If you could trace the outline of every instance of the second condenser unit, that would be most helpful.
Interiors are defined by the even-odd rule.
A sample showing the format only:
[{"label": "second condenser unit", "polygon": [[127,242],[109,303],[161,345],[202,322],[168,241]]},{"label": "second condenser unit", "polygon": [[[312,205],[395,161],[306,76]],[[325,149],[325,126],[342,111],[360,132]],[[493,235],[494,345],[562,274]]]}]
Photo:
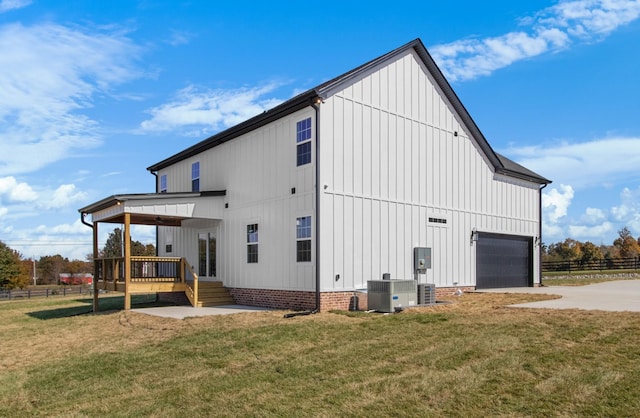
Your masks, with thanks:
[{"label": "second condenser unit", "polygon": [[436,303],[436,288],[435,284],[418,284],[417,287],[418,288],[417,295],[418,305],[431,305]]}]

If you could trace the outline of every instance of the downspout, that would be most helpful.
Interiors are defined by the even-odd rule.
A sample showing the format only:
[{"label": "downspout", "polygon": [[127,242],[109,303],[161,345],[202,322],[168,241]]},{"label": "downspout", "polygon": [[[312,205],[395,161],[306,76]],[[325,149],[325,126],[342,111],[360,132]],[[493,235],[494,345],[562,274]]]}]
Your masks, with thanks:
[{"label": "downspout", "polygon": [[93,229],[94,225],[85,221],[85,216],[88,214],[83,212],[80,214],[81,218],[81,222],[85,225]]},{"label": "downspout", "polygon": [[320,312],[320,225],[320,180],[319,176],[320,172],[320,155],[319,151],[320,123],[320,114],[318,104],[322,103],[322,98],[318,96],[312,100],[311,105],[315,112],[315,175],[316,179],[315,184],[316,201],[315,220],[315,308],[310,310],[285,314],[283,318],[289,318],[298,316],[314,314]]},{"label": "downspout", "polygon": [[[155,233],[156,237],[155,241],[156,241],[155,246],[156,252],[156,256],[159,256],[159,227],[157,224],[155,227]],[[150,171],[150,172],[155,178],[155,191],[156,195],[159,192],[158,175],[156,171]]]},{"label": "downspout", "polygon": [[542,279],[542,250],[541,252],[542,244],[542,190],[549,185],[546,183],[539,188],[539,245],[538,249],[539,273],[539,286],[541,287],[543,286]]},{"label": "downspout", "polygon": [[320,310],[320,287],[321,283],[320,278],[320,188],[320,140],[320,110],[318,106],[323,100],[318,96],[311,104],[315,111],[315,175],[316,179],[315,183],[316,199],[315,228],[315,234],[316,238],[315,247],[315,299],[316,305],[314,311],[311,313],[318,313]]}]

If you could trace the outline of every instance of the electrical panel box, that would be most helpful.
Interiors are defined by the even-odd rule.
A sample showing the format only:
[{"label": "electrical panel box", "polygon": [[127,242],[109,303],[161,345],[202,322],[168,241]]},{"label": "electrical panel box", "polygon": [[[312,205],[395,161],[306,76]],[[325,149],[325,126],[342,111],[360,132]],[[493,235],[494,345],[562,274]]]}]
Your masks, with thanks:
[{"label": "electrical panel box", "polygon": [[390,313],[394,312],[396,308],[402,308],[416,305],[417,293],[417,282],[414,280],[369,280],[367,283],[367,300],[368,308],[380,312],[385,312]]},{"label": "electrical panel box", "polygon": [[426,273],[426,269],[431,269],[431,248],[425,247],[414,247],[414,271],[418,273]]}]

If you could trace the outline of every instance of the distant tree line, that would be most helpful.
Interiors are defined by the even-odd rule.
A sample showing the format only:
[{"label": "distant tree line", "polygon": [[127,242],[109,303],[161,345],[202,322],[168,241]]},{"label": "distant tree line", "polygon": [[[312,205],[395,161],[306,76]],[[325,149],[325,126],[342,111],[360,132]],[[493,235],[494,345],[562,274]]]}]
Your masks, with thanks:
[{"label": "distant tree line", "polygon": [[628,228],[625,227],[618,231],[618,236],[611,245],[597,245],[589,241],[581,242],[571,238],[568,238],[561,242],[553,243],[549,245],[542,245],[542,261],[578,261],[585,264],[600,260],[626,258],[636,257],[640,256],[640,238],[634,238]]},{"label": "distant tree line", "polygon": [[[25,259],[22,254],[0,241],[0,288],[24,288],[33,284],[34,266],[35,261],[37,284],[51,285],[59,284],[60,273],[76,274],[81,273],[93,273],[93,254],[88,254],[85,260],[71,260],[58,254],[43,256],[36,260],[32,259]],[[99,252],[99,257],[103,258],[114,257],[122,257],[122,231],[119,227],[110,233],[105,245]],[[150,244],[146,245],[138,241],[130,240],[132,256],[156,255],[155,245]]]}]

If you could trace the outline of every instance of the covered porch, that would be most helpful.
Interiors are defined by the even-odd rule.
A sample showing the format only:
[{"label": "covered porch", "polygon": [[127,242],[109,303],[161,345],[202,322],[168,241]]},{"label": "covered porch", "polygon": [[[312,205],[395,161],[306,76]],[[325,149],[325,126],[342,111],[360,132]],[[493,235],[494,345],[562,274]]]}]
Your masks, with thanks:
[{"label": "covered porch", "polygon": [[[208,192],[114,195],[80,209],[81,221],[93,230],[94,289],[93,296],[93,310],[98,312],[98,299],[100,291],[114,291],[124,293],[124,310],[131,310],[131,296],[135,294],[184,292],[192,306],[205,306],[206,301],[211,304],[218,300],[223,303],[229,301],[221,282],[201,282],[186,257],[135,256],[131,255],[131,225],[147,225],[180,228],[185,221],[194,220],[222,220],[226,191]],[[100,223],[117,224],[123,225],[123,247],[121,257],[101,257],[98,241]],[[91,222],[86,219],[90,214]]]}]

